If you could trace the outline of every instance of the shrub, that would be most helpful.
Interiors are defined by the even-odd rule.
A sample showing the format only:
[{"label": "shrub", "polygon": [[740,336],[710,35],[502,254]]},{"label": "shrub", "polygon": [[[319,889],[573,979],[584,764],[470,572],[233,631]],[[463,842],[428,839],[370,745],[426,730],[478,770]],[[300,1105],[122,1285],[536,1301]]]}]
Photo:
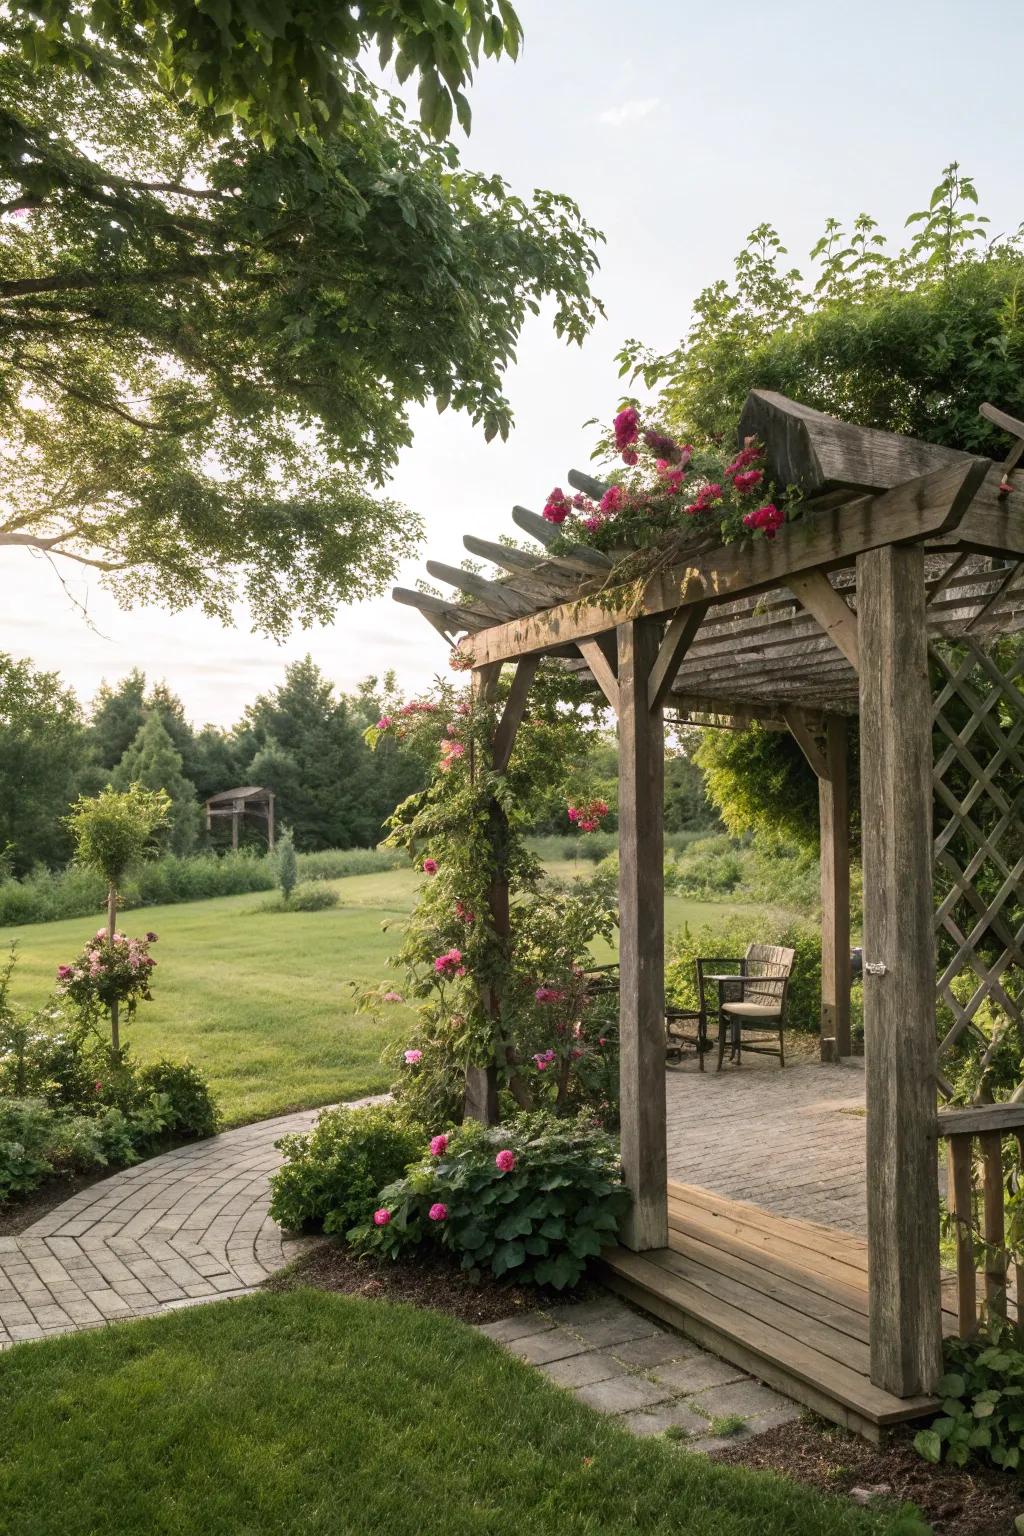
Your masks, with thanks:
[{"label": "shrub", "polygon": [[[693,929],[687,924],[672,937],[669,943],[666,973],[666,995],[671,1004],[681,1007],[697,1007],[695,959],[699,956],[741,957],[750,942],[774,944],[792,948],[796,951],[788,998],[788,1027],[815,1033],[820,1027],[821,981],[821,934],[818,925],[802,919],[767,912],[763,914],[723,914],[722,922],[709,923]],[[859,989],[855,989],[853,1002],[855,1010],[859,1004]]]},{"label": "shrub", "polygon": [[290,831],[286,831],[281,838],[276,853],[276,871],[278,885],[285,902],[289,900],[298,880],[297,860],[293,837]]},{"label": "shrub", "polygon": [[362,1219],[375,1203],[376,1191],[399,1176],[422,1152],[425,1133],[421,1127],[389,1105],[330,1109],[321,1114],[311,1132],[287,1135],[275,1144],[284,1153],[285,1163],[273,1177],[270,1213],[288,1231],[321,1224],[325,1232],[343,1232]]},{"label": "shrub", "polygon": [[331,909],[339,904],[339,893],[326,883],[309,882],[296,887],[290,897],[280,893],[270,898],[259,906],[259,911],[265,913],[300,912],[313,912]]},{"label": "shrub", "polygon": [[672,888],[684,895],[713,897],[734,892],[744,878],[745,870],[739,846],[727,835],[722,834],[697,840],[670,865]]},{"label": "shrub", "polygon": [[1003,1324],[988,1338],[946,1340],[945,1355],[949,1370],[939,1383],[938,1393],[942,1400],[942,1414],[916,1435],[914,1445],[926,1460],[936,1463],[944,1459],[960,1467],[975,1457],[1007,1470],[1019,1470],[1024,1449],[1024,1353],[1016,1343],[1011,1330]]},{"label": "shrub", "polygon": [[473,1121],[448,1134],[446,1146],[438,1142],[405,1177],[379,1191],[376,1220],[367,1205],[350,1237],[358,1247],[395,1256],[407,1247],[438,1241],[459,1257],[464,1270],[562,1289],[579,1281],[589,1260],[616,1238],[620,1220],[629,1205],[629,1194],[622,1182],[617,1142],[584,1116],[570,1121],[542,1112],[520,1116],[508,1125],[486,1129]]},{"label": "shrub", "polygon": [[37,1186],[54,1169],[50,1157],[54,1135],[55,1114],[42,1101],[35,1099],[0,1099],[0,1201],[8,1199],[11,1194],[27,1193]]},{"label": "shrub", "polygon": [[162,1106],[167,1127],[177,1136],[197,1139],[214,1135],[219,1127],[220,1115],[207,1081],[199,1069],[188,1060],[178,1062],[163,1058],[139,1068],[137,1079],[139,1094],[145,1097],[156,1095]]}]

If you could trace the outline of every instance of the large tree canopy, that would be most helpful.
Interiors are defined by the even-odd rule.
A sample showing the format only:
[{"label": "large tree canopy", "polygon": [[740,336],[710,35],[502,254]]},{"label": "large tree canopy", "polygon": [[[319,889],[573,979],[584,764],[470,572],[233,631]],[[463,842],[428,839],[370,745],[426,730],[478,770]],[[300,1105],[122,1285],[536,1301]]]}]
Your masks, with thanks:
[{"label": "large tree canopy", "polygon": [[[528,201],[512,196],[502,180],[461,170],[455,151],[406,123],[397,101],[352,93],[321,134],[290,134],[268,144],[181,95],[179,73],[192,55],[166,17],[200,7],[140,4],[128,39],[121,7],[68,5],[31,7],[59,21],[51,42],[18,24],[22,9],[0,21],[0,450],[5,484],[0,545],[21,545],[96,565],[122,600],[157,599],[174,606],[197,602],[225,620],[242,592],[258,625],[272,633],[331,616],[337,603],[381,588],[418,533],[417,518],[365,490],[362,476],[381,483],[410,437],[409,409],[431,399],[467,411],[489,436],[508,433],[512,415],[501,384],[527,314],[551,298],[557,331],[579,342],[597,312],[589,291],[598,237],[570,200],[541,190]],[[359,28],[397,39],[429,36],[417,14],[458,12],[472,32],[495,8],[474,4],[359,7]],[[283,25],[307,19],[313,48],[328,25],[324,8],[283,6]],[[99,62],[82,74],[68,67],[78,17],[83,51]],[[251,7],[226,0],[200,13],[230,19]],[[200,88],[224,108],[233,89],[208,82]],[[258,91],[237,107],[258,113]],[[294,88],[312,89],[300,68]]]}]

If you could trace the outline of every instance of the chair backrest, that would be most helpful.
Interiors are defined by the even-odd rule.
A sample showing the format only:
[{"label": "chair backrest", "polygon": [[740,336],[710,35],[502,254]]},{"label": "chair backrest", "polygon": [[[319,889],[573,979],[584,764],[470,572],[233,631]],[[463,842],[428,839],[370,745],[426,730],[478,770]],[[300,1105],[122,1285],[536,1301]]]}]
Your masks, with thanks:
[{"label": "chair backrest", "polygon": [[746,950],[744,969],[747,976],[766,978],[764,987],[752,986],[745,989],[744,996],[747,1001],[778,1005],[785,997],[795,957],[795,949],[756,943],[751,943]]}]

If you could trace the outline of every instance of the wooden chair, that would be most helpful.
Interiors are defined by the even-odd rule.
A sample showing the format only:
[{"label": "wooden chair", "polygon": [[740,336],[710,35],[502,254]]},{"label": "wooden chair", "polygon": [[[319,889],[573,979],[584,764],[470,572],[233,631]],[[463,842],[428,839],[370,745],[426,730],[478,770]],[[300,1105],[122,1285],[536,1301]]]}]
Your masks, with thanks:
[{"label": "wooden chair", "polygon": [[[742,958],[713,957],[698,959],[698,981],[703,998],[705,980],[717,987],[717,1008],[719,1031],[717,1071],[722,1069],[727,1038],[730,1046],[730,1060],[741,1064],[744,1030],[756,1036],[744,1048],[757,1054],[779,1055],[780,1067],[784,1067],[784,1031],[789,986],[795,955],[794,949],[753,943]],[[726,965],[734,967],[729,974],[716,969]],[[778,1046],[767,1043],[777,1036]]]},{"label": "wooden chair", "polygon": [[[718,990],[710,975],[703,972],[703,966],[716,963],[700,959],[696,960],[698,1008],[690,1009],[668,1006],[665,1011],[666,1039],[666,1059],[678,1061],[682,1057],[684,1047],[691,1046],[696,1049],[699,1070],[704,1072],[704,1053],[710,1049],[709,1034],[709,1020],[718,1014]],[[732,964],[731,960],[722,960],[721,964]]]}]

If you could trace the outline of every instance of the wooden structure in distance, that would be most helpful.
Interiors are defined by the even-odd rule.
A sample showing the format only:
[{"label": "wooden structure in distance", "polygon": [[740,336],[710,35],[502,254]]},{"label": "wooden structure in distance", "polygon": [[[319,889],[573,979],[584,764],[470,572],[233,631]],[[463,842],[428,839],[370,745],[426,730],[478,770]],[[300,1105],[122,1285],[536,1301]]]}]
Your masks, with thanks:
[{"label": "wooden structure in distance", "polygon": [[[545,655],[580,673],[617,713],[620,769],[620,917],[622,1158],[634,1205],[623,1243],[635,1253],[667,1250],[669,1229],[665,1150],[662,766],[665,720],[744,725],[755,719],[793,733],[819,779],[823,839],[823,1020],[831,1054],[848,1050],[849,931],[845,719],[859,713],[863,825],[870,1382],[906,1400],[931,1392],[941,1373],[936,1137],[935,939],[931,850],[932,712],[928,642],[997,636],[1024,628],[1024,514],[996,464],[932,445],[843,423],[766,392],[754,392],[745,407],[740,434],[758,433],[775,483],[800,486],[804,514],[769,543],[721,545],[713,535],[689,547],[676,569],[658,571],[639,593],[611,586],[612,558],[585,545],[569,546],[542,517],[516,507],[513,521],[544,548],[536,554],[467,536],[465,547],[505,573],[494,580],[434,561],[427,573],[454,589],[448,600],[396,588],[395,600],[416,607],[491,687],[502,664],[513,663],[522,677]],[[569,483],[593,495],[605,487],[575,470]],[[525,684],[517,687],[517,719],[527,707]],[[501,726],[506,752],[517,721]]]},{"label": "wooden structure in distance", "polygon": [[208,798],[205,804],[206,826],[208,832],[212,829],[214,819],[231,817],[231,850],[238,850],[240,826],[244,816],[253,817],[264,822],[268,851],[273,852],[275,847],[275,795],[271,790],[257,786],[244,786],[220,792]]}]

